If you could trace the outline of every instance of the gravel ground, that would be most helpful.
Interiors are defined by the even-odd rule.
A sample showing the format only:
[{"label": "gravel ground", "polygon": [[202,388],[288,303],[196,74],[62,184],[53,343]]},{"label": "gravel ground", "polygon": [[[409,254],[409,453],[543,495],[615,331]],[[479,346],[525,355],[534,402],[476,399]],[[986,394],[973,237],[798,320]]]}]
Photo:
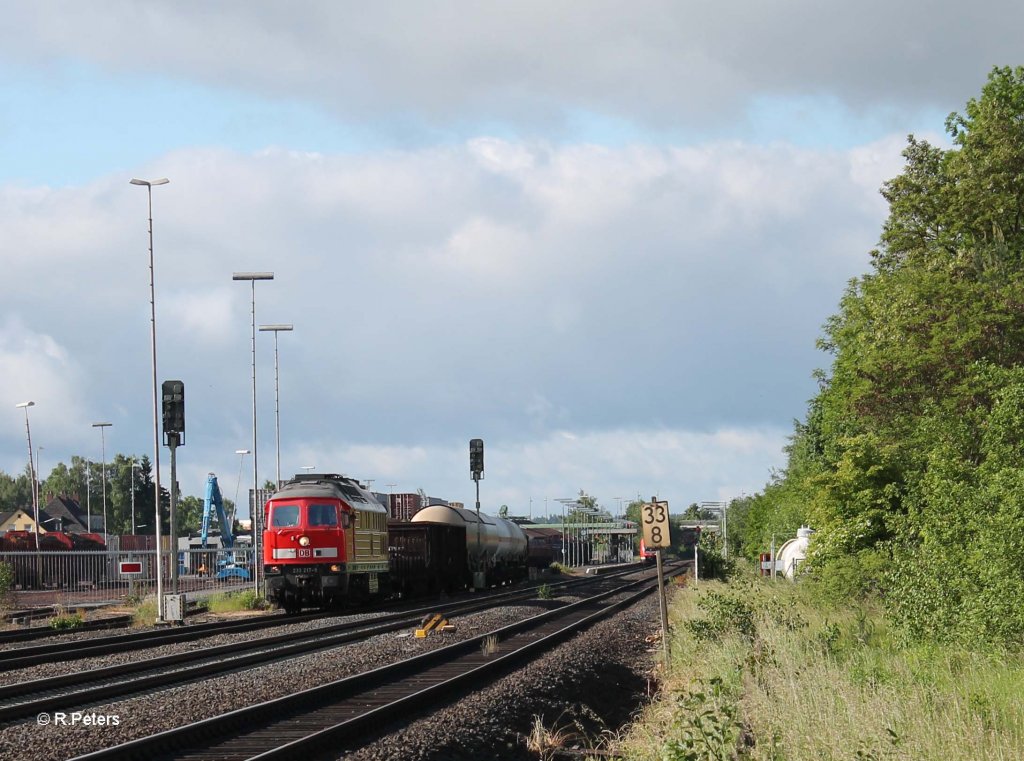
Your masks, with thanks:
[{"label": "gravel ground", "polygon": [[[367,641],[266,665],[258,669],[235,672],[213,677],[201,683],[157,691],[114,703],[94,706],[72,706],[67,709],[66,725],[59,725],[54,716],[48,716],[50,723],[42,725],[34,721],[8,726],[0,731],[0,759],[32,758],[41,761],[57,760],[112,746],[143,736],[224,713],[256,702],[265,701],[386,664],[512,623],[550,606],[550,602],[538,601],[534,604],[524,604],[455,618],[456,631],[417,640],[409,632],[382,635]],[[89,660],[90,665],[96,668],[102,660],[106,665],[121,655]],[[82,716],[72,727],[73,711],[81,712]],[[24,679],[24,672],[45,668],[41,666],[16,672]],[[174,648],[194,648],[197,643],[188,643]],[[296,625],[310,627],[312,623]]]},{"label": "gravel ground", "polygon": [[[154,658],[177,653],[199,651],[226,644],[251,641],[264,637],[280,635],[293,632],[311,631],[359,618],[369,621],[377,614],[332,617],[266,629],[260,629],[243,632],[215,635],[191,641],[76,660],[72,662],[51,662],[0,673],[0,685],[4,685],[65,674],[71,668],[78,672],[133,662],[145,657]],[[80,641],[84,644],[101,634],[94,632],[83,632],[70,641]],[[41,644],[62,641],[57,638],[49,638]]]},{"label": "gravel ground", "polygon": [[657,599],[653,594],[640,603],[581,634],[530,666],[508,675],[490,687],[443,710],[427,715],[354,751],[339,756],[346,761],[473,761],[484,759],[536,761],[540,754],[527,748],[527,739],[538,720],[548,732],[561,730],[566,736],[564,747],[592,748],[602,734],[614,733],[627,724],[655,687],[650,677],[655,656],[644,639],[661,628]]}]

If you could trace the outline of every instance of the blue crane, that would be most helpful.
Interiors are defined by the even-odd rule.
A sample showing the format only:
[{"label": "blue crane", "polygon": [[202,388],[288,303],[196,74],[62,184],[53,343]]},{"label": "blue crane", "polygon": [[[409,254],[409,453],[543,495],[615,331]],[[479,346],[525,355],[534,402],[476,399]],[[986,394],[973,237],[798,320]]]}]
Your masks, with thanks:
[{"label": "blue crane", "polygon": [[215,506],[221,532],[222,546],[229,550],[234,546],[234,537],[231,525],[226,516],[222,496],[215,473],[210,473],[208,476],[201,530],[201,545],[203,549],[207,549],[208,536],[212,510]]},{"label": "blue crane", "polygon": [[[231,522],[226,515],[223,502],[216,475],[211,472],[208,476],[201,530],[201,545],[203,549],[207,548],[210,523],[212,511],[215,507],[220,528],[222,546],[228,550],[233,550],[235,539],[232,528]],[[249,579],[249,572],[244,568],[235,564],[233,553],[228,553],[227,565],[219,569],[216,575],[219,579],[234,577],[245,579]]]}]

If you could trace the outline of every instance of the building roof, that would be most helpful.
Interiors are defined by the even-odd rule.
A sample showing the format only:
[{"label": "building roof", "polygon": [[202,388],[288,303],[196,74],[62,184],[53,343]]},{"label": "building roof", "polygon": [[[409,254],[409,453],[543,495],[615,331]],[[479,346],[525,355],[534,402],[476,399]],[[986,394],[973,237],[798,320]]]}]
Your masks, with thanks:
[{"label": "building roof", "polygon": [[47,531],[56,531],[61,530],[67,533],[89,533],[89,529],[86,525],[86,518],[80,506],[75,500],[65,497],[54,497],[45,507],[40,509],[40,520],[42,524],[41,528]]}]

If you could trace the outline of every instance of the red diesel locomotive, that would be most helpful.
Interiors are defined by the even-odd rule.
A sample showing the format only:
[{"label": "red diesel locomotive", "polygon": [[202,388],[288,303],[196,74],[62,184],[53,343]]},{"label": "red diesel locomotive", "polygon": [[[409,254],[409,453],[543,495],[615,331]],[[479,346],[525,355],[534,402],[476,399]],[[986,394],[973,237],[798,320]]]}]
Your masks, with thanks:
[{"label": "red diesel locomotive", "polygon": [[263,539],[263,564],[268,598],[289,612],[296,612],[303,607],[333,605],[344,599],[367,599],[389,588],[388,572],[387,510],[355,480],[336,474],[298,474],[271,496],[266,505]]}]

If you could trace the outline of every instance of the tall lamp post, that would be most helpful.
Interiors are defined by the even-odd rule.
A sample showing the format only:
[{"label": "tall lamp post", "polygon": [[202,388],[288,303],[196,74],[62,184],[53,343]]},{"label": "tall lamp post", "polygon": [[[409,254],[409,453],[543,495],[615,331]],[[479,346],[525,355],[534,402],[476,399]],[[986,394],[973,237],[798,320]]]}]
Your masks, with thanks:
[{"label": "tall lamp post", "polygon": [[36,481],[36,471],[31,440],[31,436],[28,411],[28,408],[35,405],[35,401],[27,401],[14,405],[24,410],[25,417],[28,448],[29,464],[29,472],[33,512],[33,516],[37,562],[37,566],[39,563],[39,536],[40,532],[39,525],[38,491]]},{"label": "tall lamp post", "polygon": [[164,619],[163,614],[161,532],[160,483],[160,458],[159,405],[157,370],[154,264],[152,200],[152,187],[170,183],[167,178],[148,180],[132,178],[130,184],[146,187],[148,196],[150,293],[151,309],[151,347],[154,460],[154,502],[155,520],[157,603],[157,622],[162,623]]},{"label": "tall lamp post", "polygon": [[278,336],[278,332],[289,332],[293,331],[293,324],[272,324],[270,325],[260,325],[258,329],[262,332],[272,331],[274,335],[275,377],[275,407],[276,429],[276,460],[277,486],[280,487],[281,483],[280,450],[280,416],[279,393],[279,369]]},{"label": "tall lamp post", "polygon": [[255,283],[259,280],[274,280],[274,272],[235,272],[232,276],[233,281],[248,281],[251,285],[251,307],[252,407],[252,440],[253,474],[253,501],[251,507],[251,516],[253,528],[253,544],[254,556],[253,575],[255,588],[258,594],[260,590],[261,542],[261,518],[262,506],[258,504],[259,487],[258,474],[256,373],[255,335],[256,331],[255,310]]},{"label": "tall lamp post", "polygon": [[238,506],[238,496],[240,488],[240,482],[242,470],[244,463],[244,456],[252,453],[250,449],[237,449],[234,453],[240,456],[240,460],[238,476],[236,483],[236,490],[234,500],[234,504],[230,520],[230,522],[233,530],[235,515],[237,514]]},{"label": "tall lamp post", "polygon": [[105,437],[104,428],[113,426],[111,422],[98,422],[91,425],[101,430],[101,450],[102,458],[101,475],[104,536],[106,542],[107,540],[107,503],[106,498],[105,445]]},{"label": "tall lamp post", "polygon": [[43,478],[41,464],[41,451],[46,448],[41,445],[37,445],[36,450],[36,472],[38,483],[36,494],[37,494],[37,501],[41,502],[45,497],[41,490]]},{"label": "tall lamp post", "polygon": [[140,466],[133,456],[131,463],[131,511],[132,515],[131,518],[132,536],[136,534],[135,496],[135,472]]}]

